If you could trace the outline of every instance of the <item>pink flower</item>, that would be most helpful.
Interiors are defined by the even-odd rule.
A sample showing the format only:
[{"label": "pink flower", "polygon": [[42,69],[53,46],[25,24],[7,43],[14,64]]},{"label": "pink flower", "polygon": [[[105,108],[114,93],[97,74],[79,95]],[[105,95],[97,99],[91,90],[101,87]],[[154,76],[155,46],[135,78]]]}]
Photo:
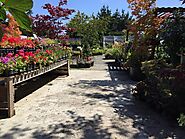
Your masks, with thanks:
[{"label": "pink flower", "polygon": [[13,53],[8,53],[6,56],[9,58],[13,57]]},{"label": "pink flower", "polygon": [[25,55],[24,50],[19,50],[18,54],[23,57]]},{"label": "pink flower", "polygon": [[18,57],[20,55],[16,54],[15,53],[15,57]]}]

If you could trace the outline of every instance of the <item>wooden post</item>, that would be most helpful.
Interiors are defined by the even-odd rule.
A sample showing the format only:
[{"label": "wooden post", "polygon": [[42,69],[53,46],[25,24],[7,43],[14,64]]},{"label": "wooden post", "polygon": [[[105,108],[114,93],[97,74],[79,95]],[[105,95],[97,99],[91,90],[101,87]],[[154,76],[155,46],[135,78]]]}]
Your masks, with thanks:
[{"label": "wooden post", "polygon": [[69,72],[70,66],[69,60],[67,60],[67,63],[61,67],[57,69],[57,72],[62,75],[66,75],[69,76]]},{"label": "wooden post", "polygon": [[15,113],[14,108],[14,96],[15,92],[14,91],[13,80],[10,78],[8,78],[6,82],[7,84],[6,83],[7,87],[7,95],[8,109],[8,116],[9,118],[13,116],[14,116]]},{"label": "wooden post", "polygon": [[67,76],[69,76],[70,67],[70,63],[68,59],[67,64]]}]

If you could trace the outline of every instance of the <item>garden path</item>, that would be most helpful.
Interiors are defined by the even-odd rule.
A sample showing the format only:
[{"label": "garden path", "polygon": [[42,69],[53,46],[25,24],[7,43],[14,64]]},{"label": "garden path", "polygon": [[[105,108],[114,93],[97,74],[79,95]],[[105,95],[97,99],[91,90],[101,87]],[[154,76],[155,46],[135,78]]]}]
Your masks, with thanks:
[{"label": "garden path", "polygon": [[[130,93],[135,83],[129,79],[126,73],[120,69],[115,68],[115,65],[111,63],[111,60],[102,60],[102,56],[97,56],[95,59],[95,66],[89,69],[72,69],[69,77],[61,77],[54,76],[50,73],[38,79],[28,83],[16,90],[16,102],[15,107],[16,111],[16,115],[9,119],[0,119],[0,138],[3,139],[59,139],[63,138],[66,139],[131,139],[176,138],[182,139],[185,137],[185,133],[172,122],[168,123],[162,116],[153,111],[142,103],[135,100]],[[19,94],[28,95],[21,99]]]}]

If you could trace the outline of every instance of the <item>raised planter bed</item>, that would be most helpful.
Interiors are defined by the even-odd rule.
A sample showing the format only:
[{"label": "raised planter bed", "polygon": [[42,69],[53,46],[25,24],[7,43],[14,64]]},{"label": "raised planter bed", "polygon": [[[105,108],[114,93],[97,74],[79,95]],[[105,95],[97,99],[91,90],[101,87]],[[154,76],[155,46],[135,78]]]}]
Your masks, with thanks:
[{"label": "raised planter bed", "polygon": [[59,62],[57,62],[46,67],[42,67],[41,69],[38,69],[27,72],[23,72],[23,73],[12,76],[6,77],[0,77],[0,110],[7,110],[8,112],[8,117],[12,117],[15,113],[14,106],[14,94],[15,96],[14,86],[21,83],[34,78],[41,75],[53,70],[59,70],[61,74],[65,75],[69,75],[69,64],[68,60],[63,60]]}]

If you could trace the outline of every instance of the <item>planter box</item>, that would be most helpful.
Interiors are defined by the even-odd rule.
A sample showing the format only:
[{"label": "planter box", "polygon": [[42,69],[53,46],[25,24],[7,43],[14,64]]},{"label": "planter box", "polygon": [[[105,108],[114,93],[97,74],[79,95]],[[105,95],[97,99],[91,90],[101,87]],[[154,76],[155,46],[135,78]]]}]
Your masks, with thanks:
[{"label": "planter box", "polygon": [[55,70],[59,70],[60,74],[65,75],[69,75],[69,64],[68,60],[64,60],[50,65],[46,67],[43,67],[40,69],[33,70],[28,72],[24,72],[20,74],[15,75],[7,77],[0,77],[0,110],[7,110],[8,112],[8,117],[12,117],[15,113],[14,112],[14,94],[15,96],[14,86],[21,83],[39,76],[44,74],[50,71]]}]

